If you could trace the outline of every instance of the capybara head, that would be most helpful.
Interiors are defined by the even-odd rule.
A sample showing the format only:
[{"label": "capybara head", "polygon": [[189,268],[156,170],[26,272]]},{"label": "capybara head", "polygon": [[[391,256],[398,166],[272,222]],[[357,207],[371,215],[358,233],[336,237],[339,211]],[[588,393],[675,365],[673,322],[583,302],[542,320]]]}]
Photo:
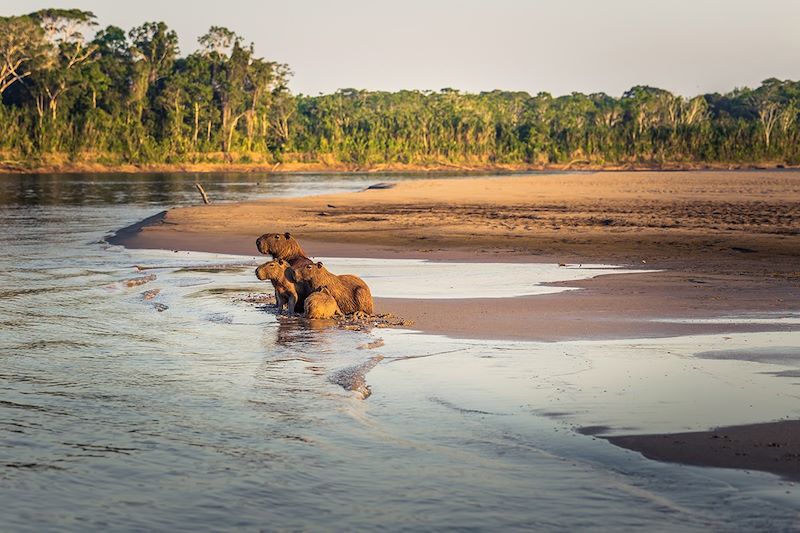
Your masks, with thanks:
[{"label": "capybara head", "polygon": [[279,260],[275,261],[270,261],[261,265],[256,268],[256,277],[262,281],[279,279],[284,276],[289,264],[283,260]]},{"label": "capybara head", "polygon": [[306,281],[307,282],[312,282],[316,279],[320,279],[327,271],[321,262],[307,264],[302,267],[293,269],[293,276],[296,282]]},{"label": "capybara head", "polygon": [[276,259],[283,259],[290,260],[295,257],[305,255],[301,247],[297,241],[289,232],[283,234],[275,233],[270,233],[264,234],[258,238],[256,242],[257,248],[260,253],[272,255]]}]

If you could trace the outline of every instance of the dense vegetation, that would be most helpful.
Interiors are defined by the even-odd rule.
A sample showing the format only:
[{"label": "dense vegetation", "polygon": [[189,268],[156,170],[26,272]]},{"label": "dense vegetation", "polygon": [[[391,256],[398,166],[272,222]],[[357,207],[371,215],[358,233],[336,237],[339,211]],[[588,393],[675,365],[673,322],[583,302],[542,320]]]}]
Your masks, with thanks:
[{"label": "dense vegetation", "polygon": [[580,161],[598,164],[719,163],[800,163],[800,82],[769,79],[755,90],[739,89],[727,94],[708,94],[688,99],[656,88],[637,86],[618,98],[601,93],[560,96],[497,91],[466,95],[455,90],[376,92],[347,89],[325,96],[292,95],[288,89],[289,67],[257,57],[252,46],[226,28],[213,27],[199,41],[199,50],[181,58],[175,33],[163,23],[146,23],[127,32],[112,25],[87,38],[96,25],[93,13],[77,10],[47,9],[26,16],[0,17],[0,161],[32,162],[56,159],[110,163],[202,162],[206,161],[271,162],[294,161],[367,165],[384,163],[485,165],[494,164],[554,164]]}]

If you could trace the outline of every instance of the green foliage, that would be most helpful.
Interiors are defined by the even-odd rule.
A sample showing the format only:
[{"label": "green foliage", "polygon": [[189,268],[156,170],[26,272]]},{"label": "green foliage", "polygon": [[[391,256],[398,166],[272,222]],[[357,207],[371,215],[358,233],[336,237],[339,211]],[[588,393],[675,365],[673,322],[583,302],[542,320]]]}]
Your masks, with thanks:
[{"label": "green foliage", "polygon": [[85,35],[96,23],[92,12],[47,8],[26,16],[0,17],[0,152],[4,159],[35,160],[54,155],[71,159],[137,163],[198,161],[258,161],[347,163],[356,165],[401,164],[489,165],[494,164],[546,165],[575,163],[616,164],[747,162],[800,162],[800,82],[767,79],[758,88],[684,98],[654,87],[636,86],[617,98],[604,94],[574,94],[559,96],[498,91],[470,94],[456,90],[380,92],[345,89],[319,96],[292,95],[286,86],[291,73],[287,66],[257,57],[254,48],[231,30],[215,26],[199,39],[200,50],[180,58],[177,35],[162,22],[148,22],[127,32],[113,25],[100,30],[89,40]]}]

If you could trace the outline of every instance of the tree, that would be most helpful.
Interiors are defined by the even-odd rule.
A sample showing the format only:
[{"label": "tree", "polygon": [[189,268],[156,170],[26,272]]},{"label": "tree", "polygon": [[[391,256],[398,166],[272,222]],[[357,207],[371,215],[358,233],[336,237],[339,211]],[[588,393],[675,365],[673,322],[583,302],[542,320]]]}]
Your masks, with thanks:
[{"label": "tree", "polygon": [[96,24],[94,13],[73,9],[44,9],[29,15],[32,19],[38,22],[44,34],[44,39],[50,45],[45,49],[46,62],[35,76],[37,112],[41,118],[48,109],[54,123],[57,118],[59,101],[66,92],[81,83],[82,79],[78,71],[86,63],[92,61],[92,55],[97,47],[93,44],[87,44],[83,31]]},{"label": "tree", "polygon": [[31,75],[34,71],[37,61],[41,59],[45,52],[44,32],[32,17],[28,16],[20,17],[0,17],[0,99],[7,89],[13,84],[21,81]]},{"label": "tree", "polygon": [[129,31],[133,64],[132,84],[130,100],[135,107],[137,116],[140,121],[145,108],[148,91],[155,86],[158,81],[168,76],[179,52],[177,34],[171,30],[162,22],[148,22]]}]

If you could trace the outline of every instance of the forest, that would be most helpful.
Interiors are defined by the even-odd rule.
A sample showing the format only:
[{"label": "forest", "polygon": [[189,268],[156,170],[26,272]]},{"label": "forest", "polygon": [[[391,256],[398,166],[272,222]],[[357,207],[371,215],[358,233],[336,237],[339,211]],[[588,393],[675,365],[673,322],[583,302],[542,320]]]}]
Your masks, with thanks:
[{"label": "forest", "polygon": [[320,96],[293,95],[287,85],[292,73],[289,66],[259,57],[253,46],[229,29],[214,26],[199,39],[197,51],[181,56],[177,35],[162,22],[148,22],[127,31],[115,26],[98,28],[94,13],[71,9],[47,9],[26,15],[0,17],[0,163],[26,166],[45,161],[88,161],[106,165],[172,163],[318,163],[324,165],[393,165],[536,166],[559,165],[757,164],[800,165],[800,82],[768,78],[756,89],[740,88],[725,94],[705,94],[689,98],[648,86],[635,86],[618,98],[602,93],[557,96],[498,90],[476,94],[455,90],[381,92],[347,89]]}]

